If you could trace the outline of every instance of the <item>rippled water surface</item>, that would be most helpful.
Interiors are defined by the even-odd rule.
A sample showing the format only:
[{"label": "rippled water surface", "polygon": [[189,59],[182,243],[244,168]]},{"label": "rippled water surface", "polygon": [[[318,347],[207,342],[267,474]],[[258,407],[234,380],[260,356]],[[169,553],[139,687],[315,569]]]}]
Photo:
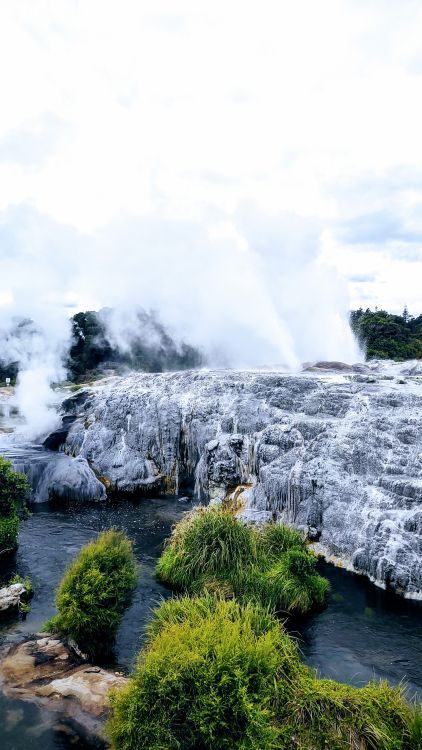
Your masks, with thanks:
[{"label": "rippled water surface", "polygon": [[[54,591],[66,567],[81,547],[99,531],[112,527],[124,529],[134,541],[135,551],[141,566],[140,581],[131,607],[126,614],[117,640],[116,657],[120,666],[129,669],[142,641],[144,629],[152,608],[169,592],[154,579],[153,572],[156,559],[172,526],[190,506],[172,498],[147,500],[139,504],[123,502],[112,506],[99,506],[57,511],[44,507],[35,507],[32,516],[22,524],[19,549],[15,558],[6,564],[3,560],[0,577],[6,581],[14,571],[31,577],[35,591],[30,613],[26,620],[0,626],[0,636],[3,640],[39,630],[44,622],[54,613]],[[422,606],[390,596],[364,579],[322,563],[320,571],[331,580],[331,594],[329,604],[325,611],[291,627],[299,638],[304,659],[324,676],[360,685],[375,676],[385,678],[395,683],[406,678],[410,695],[422,690]],[[5,750],[91,748],[102,746],[85,737],[58,714],[42,711],[28,703],[7,700],[0,697],[0,749]]]}]

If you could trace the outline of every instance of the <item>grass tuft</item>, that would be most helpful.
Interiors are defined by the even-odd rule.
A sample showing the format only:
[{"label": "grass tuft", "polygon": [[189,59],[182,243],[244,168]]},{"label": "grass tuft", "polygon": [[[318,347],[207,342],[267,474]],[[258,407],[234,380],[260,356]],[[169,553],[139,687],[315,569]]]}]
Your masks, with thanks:
[{"label": "grass tuft", "polygon": [[148,632],[148,638],[128,685],[111,695],[112,715],[107,727],[114,750],[237,750],[421,750],[421,709],[406,704],[401,687],[392,688],[385,682],[371,683],[360,689],[316,677],[312,670],[300,663],[296,645],[269,611],[255,604],[244,604],[207,594],[201,597],[190,598],[186,596],[165,601],[154,613]]},{"label": "grass tuft", "polygon": [[176,590],[196,594],[205,592],[216,593],[226,598],[236,597],[244,602],[250,600],[274,611],[301,614],[324,604],[329,583],[315,572],[316,558],[307,548],[301,535],[296,531],[280,525],[272,524],[260,529],[245,525],[229,510],[218,507],[198,508],[177,525],[158,563],[156,571],[158,578]]},{"label": "grass tuft", "polygon": [[113,713],[107,729],[114,747],[123,750],[136,750],[141,747],[150,750],[254,750],[276,750],[279,733],[276,721],[277,681],[281,679],[280,687],[291,685],[300,667],[295,646],[274,617],[251,604],[243,606],[236,602],[207,596],[203,598],[190,599],[186,597],[165,602],[155,614],[150,627],[148,644],[141,654],[128,686],[111,697]]},{"label": "grass tuft", "polygon": [[386,682],[373,682],[361,688],[356,688],[325,679],[316,679],[312,671],[302,666],[302,672],[289,701],[285,705],[280,705],[279,718],[284,743],[281,747],[303,750],[392,750],[417,750],[418,746],[412,739],[412,712],[405,700],[401,687],[392,687]]},{"label": "grass tuft", "polygon": [[59,586],[56,597],[57,615],[46,624],[45,628],[74,639],[82,651],[94,659],[101,659],[109,655],[113,647],[118,627],[125,609],[129,604],[137,579],[137,567],[130,541],[122,532],[111,530],[101,533],[96,540],[83,547],[76,559],[67,570]]}]

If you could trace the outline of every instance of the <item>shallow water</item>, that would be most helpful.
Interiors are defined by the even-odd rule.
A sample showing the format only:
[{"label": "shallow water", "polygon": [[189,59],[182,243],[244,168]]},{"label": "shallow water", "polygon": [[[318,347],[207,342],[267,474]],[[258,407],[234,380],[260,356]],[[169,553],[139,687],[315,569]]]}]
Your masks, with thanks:
[{"label": "shallow water", "polygon": [[317,669],[319,676],[327,677],[359,687],[372,679],[386,679],[394,685],[404,681],[409,698],[422,698],[422,602],[409,601],[376,587],[366,578],[335,567],[322,561],[319,565],[320,573],[330,580],[331,588],[328,606],[325,610],[308,618],[297,626],[301,649],[305,662]]},{"label": "shallow water", "polygon": [[[0,639],[9,639],[37,631],[54,612],[54,591],[66,567],[80,548],[98,532],[109,527],[123,528],[134,541],[134,548],[141,567],[141,576],[132,604],[123,621],[117,641],[116,658],[121,667],[129,670],[140,646],[151,609],[169,592],[154,579],[153,573],[155,562],[172,526],[190,506],[174,498],[147,500],[139,504],[123,502],[110,506],[94,506],[56,511],[44,506],[34,506],[32,516],[22,524],[19,549],[14,559],[2,564],[0,579],[7,580],[14,571],[31,577],[35,591],[30,613],[25,621],[0,626]],[[293,630],[299,639],[304,659],[322,675],[359,686],[373,677],[389,679],[394,684],[406,678],[410,694],[422,693],[422,605],[405,601],[376,588],[365,579],[322,563],[320,571],[331,580],[331,593],[328,607],[322,612],[294,625]],[[102,745],[85,737],[58,714],[42,711],[29,704],[0,697],[0,746],[2,750],[19,750],[41,748],[45,750],[67,750],[71,748],[94,748]]]}]

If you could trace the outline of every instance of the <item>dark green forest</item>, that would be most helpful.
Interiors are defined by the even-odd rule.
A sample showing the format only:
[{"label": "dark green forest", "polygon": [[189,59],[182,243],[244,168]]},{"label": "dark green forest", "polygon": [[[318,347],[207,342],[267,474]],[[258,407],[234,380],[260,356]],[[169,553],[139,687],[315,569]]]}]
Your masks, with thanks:
[{"label": "dark green forest", "polygon": [[415,317],[411,316],[406,307],[401,315],[390,314],[384,310],[373,310],[360,308],[351,312],[350,317],[351,327],[359,341],[363,345],[367,359],[391,359],[400,361],[410,359],[422,359],[422,315]]}]

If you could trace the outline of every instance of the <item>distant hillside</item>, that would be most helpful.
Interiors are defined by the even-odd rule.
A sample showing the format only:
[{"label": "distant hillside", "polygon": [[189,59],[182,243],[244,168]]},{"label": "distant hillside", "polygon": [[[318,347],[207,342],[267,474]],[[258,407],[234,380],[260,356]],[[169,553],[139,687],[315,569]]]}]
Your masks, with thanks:
[{"label": "distant hillside", "polygon": [[91,311],[77,313],[72,319],[73,344],[70,349],[67,365],[70,378],[78,383],[109,369],[120,371],[127,369],[155,372],[193,368],[202,364],[202,356],[198,350],[186,343],[176,344],[167,331],[155,315],[141,310],[137,312],[135,324],[132,320],[130,336],[126,331],[125,346],[117,346],[111,331],[111,318],[113,311],[109,309],[104,309],[99,312]]},{"label": "distant hillside", "polygon": [[417,317],[410,316],[406,307],[402,315],[395,315],[382,310],[372,311],[368,309],[364,310],[360,308],[351,312],[350,319],[352,329],[360,342],[365,348],[367,359],[392,359],[397,360],[422,359],[422,314]]}]

